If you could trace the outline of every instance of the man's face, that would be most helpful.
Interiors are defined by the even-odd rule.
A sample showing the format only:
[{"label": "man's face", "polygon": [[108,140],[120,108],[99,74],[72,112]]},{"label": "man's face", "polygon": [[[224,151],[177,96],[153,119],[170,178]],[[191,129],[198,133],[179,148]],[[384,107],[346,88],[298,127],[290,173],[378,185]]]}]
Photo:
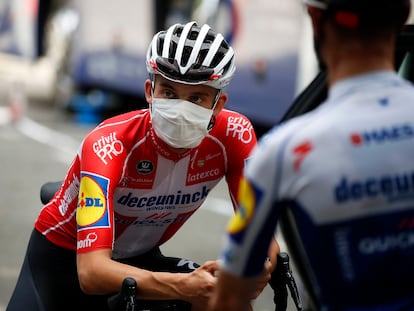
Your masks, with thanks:
[{"label": "man's face", "polygon": [[[157,135],[169,145],[174,152],[181,153],[189,148],[193,148],[200,138],[202,139],[205,135],[205,131],[211,129],[215,122],[215,117],[224,106],[227,100],[227,95],[209,86],[203,85],[190,85],[181,83],[173,82],[157,74],[153,84],[149,79],[145,83],[145,93],[146,99],[150,106],[153,126]],[[166,121],[166,117],[165,113],[172,109],[163,110],[163,117],[160,118],[160,109],[165,109],[165,104],[168,104],[168,100],[177,100],[177,99],[186,101],[196,106],[202,107],[203,109],[195,107],[197,112],[195,119],[193,114],[186,109],[182,110],[181,113],[173,113],[171,117],[174,121]],[[190,113],[190,118],[184,122],[174,120],[176,118],[183,118],[180,114],[185,113]],[[163,100],[163,105],[158,104],[157,106],[152,107],[153,103],[156,105],[155,100]],[[171,101],[171,106],[175,103],[178,105],[176,101]],[[200,128],[200,123],[206,126]],[[209,118],[204,120],[203,115]],[[176,107],[182,107],[182,103],[180,105]],[[200,116],[200,111],[203,111]]]}]

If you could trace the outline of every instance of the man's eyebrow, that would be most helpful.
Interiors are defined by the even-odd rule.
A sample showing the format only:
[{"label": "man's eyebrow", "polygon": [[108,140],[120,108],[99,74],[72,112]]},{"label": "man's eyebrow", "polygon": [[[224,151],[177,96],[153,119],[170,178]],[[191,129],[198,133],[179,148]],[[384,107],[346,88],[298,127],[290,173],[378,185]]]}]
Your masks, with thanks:
[{"label": "man's eyebrow", "polygon": [[[215,94],[212,94],[207,91],[195,91],[190,93],[193,95],[200,96],[200,97],[203,96],[207,97],[210,96],[215,96]],[[159,85],[161,87],[170,89],[174,91],[176,91],[176,88],[171,84],[165,81],[166,82],[162,81],[164,82],[160,82]]]},{"label": "man's eyebrow", "polygon": [[175,90],[174,86],[171,84],[167,82],[162,82],[159,84],[161,87],[168,88]]},{"label": "man's eyebrow", "polygon": [[211,94],[207,92],[199,91],[195,91],[197,92],[193,92],[192,95],[203,96],[211,96]]}]

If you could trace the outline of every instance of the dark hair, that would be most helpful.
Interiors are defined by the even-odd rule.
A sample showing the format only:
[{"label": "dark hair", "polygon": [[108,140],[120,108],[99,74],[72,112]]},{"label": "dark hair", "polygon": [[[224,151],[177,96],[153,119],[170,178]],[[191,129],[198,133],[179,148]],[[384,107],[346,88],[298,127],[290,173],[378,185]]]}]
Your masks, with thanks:
[{"label": "dark hair", "polygon": [[376,30],[379,33],[386,30],[393,29],[399,30],[407,20],[410,10],[411,0],[305,0],[306,4],[313,6],[325,11],[325,17],[330,19],[335,22],[338,26],[349,30],[368,31],[372,32]]},{"label": "dark hair", "polygon": [[410,0],[330,0],[326,9],[326,13],[338,26],[352,30],[353,29],[358,29],[358,31],[365,31],[371,33],[380,33],[389,30],[398,30],[403,26],[407,19],[410,11]]}]

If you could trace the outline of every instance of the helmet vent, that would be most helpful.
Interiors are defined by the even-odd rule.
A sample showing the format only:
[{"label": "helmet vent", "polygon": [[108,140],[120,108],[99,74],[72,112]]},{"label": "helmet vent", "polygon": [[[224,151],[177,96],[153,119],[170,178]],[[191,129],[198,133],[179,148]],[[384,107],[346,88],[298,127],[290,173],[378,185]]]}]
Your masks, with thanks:
[{"label": "helmet vent", "polygon": [[177,43],[174,41],[173,40],[170,44],[169,49],[169,54],[168,52],[169,58],[169,59],[173,60],[175,58],[175,54],[177,49]]},{"label": "helmet vent", "polygon": [[201,64],[202,64],[207,55],[208,51],[207,49],[201,49],[199,53],[197,59],[195,63],[197,65],[192,67],[194,67],[194,69],[196,69],[201,68]]},{"label": "helmet vent", "polygon": [[193,49],[193,47],[191,46],[185,46],[183,50],[181,61],[181,66],[186,66],[190,56]]},{"label": "helmet vent", "polygon": [[218,49],[218,50],[215,55],[211,62],[210,67],[216,67],[220,62],[223,58],[225,54],[228,49],[228,45],[223,41]]},{"label": "helmet vent", "polygon": [[196,31],[192,30],[194,31],[190,31],[188,37],[186,37],[190,40],[196,40],[198,36],[199,32],[200,31]]}]

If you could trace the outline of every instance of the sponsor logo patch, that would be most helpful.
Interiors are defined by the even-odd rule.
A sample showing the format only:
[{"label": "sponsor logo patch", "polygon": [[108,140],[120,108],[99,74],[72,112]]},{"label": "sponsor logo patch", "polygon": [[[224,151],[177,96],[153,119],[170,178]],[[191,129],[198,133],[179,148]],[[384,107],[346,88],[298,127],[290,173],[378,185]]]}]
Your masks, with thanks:
[{"label": "sponsor logo patch", "polygon": [[76,220],[79,227],[109,227],[109,217],[107,209],[106,198],[107,192],[108,180],[105,178],[90,174],[82,174],[78,202],[76,217]]},{"label": "sponsor logo patch", "polygon": [[95,153],[105,165],[115,157],[119,155],[124,151],[124,147],[122,142],[116,137],[116,133],[114,132],[107,136],[103,136],[99,139],[93,144],[93,149]]},{"label": "sponsor logo patch", "polygon": [[152,173],[154,169],[154,165],[152,161],[146,160],[142,160],[138,162],[136,166],[137,170],[137,172],[143,175],[144,175]]},{"label": "sponsor logo patch", "polygon": [[228,119],[227,129],[226,132],[226,136],[235,138],[239,139],[243,143],[247,144],[251,142],[253,138],[253,128],[250,122],[244,118],[242,117],[236,117],[230,116]]},{"label": "sponsor logo patch", "polygon": [[403,232],[395,233],[391,233],[383,235],[374,236],[368,237],[363,238],[359,243],[358,248],[362,254],[369,255],[385,253],[398,250],[403,251],[414,248],[414,232],[410,231],[405,231]]},{"label": "sponsor logo patch", "polygon": [[369,145],[376,144],[382,144],[388,142],[399,141],[414,138],[414,128],[409,124],[403,124],[399,125],[395,125],[390,127],[386,127],[382,128],[369,130],[359,133],[351,133],[350,138],[351,143],[355,146]]},{"label": "sponsor logo patch", "polygon": [[295,157],[294,165],[294,169],[295,171],[299,171],[302,163],[306,156],[310,155],[309,154],[313,149],[313,147],[309,140],[298,145],[293,148],[293,153]]},{"label": "sponsor logo patch", "polygon": [[87,248],[91,247],[94,242],[98,239],[98,235],[94,232],[91,232],[87,234],[87,235],[84,240],[79,240],[77,243],[77,249]]},{"label": "sponsor logo patch", "polygon": [[79,191],[79,184],[80,186],[79,178],[75,175],[73,175],[73,181],[70,182],[69,185],[65,191],[62,198],[60,200],[58,209],[59,209],[61,215],[64,216],[66,213],[69,207],[70,203],[76,199],[78,195]]},{"label": "sponsor logo patch", "polygon": [[334,190],[334,197],[338,203],[344,203],[350,201],[356,201],[364,199],[371,199],[383,196],[390,201],[409,199],[414,195],[414,172],[406,172],[406,173],[390,175],[385,175],[377,177],[372,177],[361,180],[357,179],[353,180],[343,177],[335,187]]},{"label": "sponsor logo patch", "polygon": [[210,190],[204,185],[200,191],[196,191],[192,193],[183,193],[180,189],[175,193],[167,194],[169,195],[147,196],[134,196],[132,192],[122,196],[117,199],[117,203],[131,208],[151,208],[153,207],[159,209],[174,209],[175,207],[186,206],[191,205],[205,199]]}]

